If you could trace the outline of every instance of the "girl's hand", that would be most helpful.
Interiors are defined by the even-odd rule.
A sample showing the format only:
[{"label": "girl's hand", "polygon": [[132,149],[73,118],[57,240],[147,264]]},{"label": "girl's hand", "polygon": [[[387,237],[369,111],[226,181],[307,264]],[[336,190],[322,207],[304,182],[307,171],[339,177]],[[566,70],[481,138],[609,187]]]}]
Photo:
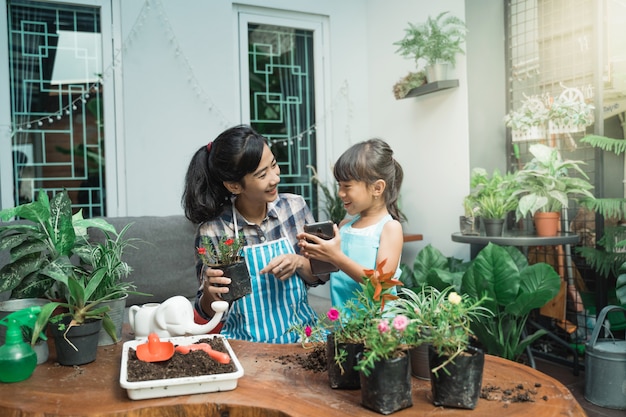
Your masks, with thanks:
[{"label": "girl's hand", "polygon": [[272,259],[260,272],[260,274],[273,274],[278,279],[282,281],[286,280],[295,274],[297,270],[303,267],[303,261],[302,257],[296,254],[283,254],[285,255],[280,255]]},{"label": "girl's hand", "polygon": [[339,234],[337,225],[333,225],[334,235],[333,239],[326,240],[312,234],[306,233],[301,233],[297,235],[299,241],[298,245],[300,246],[302,255],[308,258],[311,258],[336,264],[336,262],[333,262],[341,252],[341,239]]}]

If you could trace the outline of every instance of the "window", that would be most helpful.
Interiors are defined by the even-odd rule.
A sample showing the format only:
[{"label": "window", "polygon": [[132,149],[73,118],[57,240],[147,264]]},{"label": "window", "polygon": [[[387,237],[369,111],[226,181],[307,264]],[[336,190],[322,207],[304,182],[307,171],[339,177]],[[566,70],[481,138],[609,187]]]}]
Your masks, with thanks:
[{"label": "window", "polygon": [[[93,7],[99,1],[91,1],[88,5],[18,0],[8,0],[6,4],[8,27],[8,60],[10,92],[10,155],[0,155],[2,165],[12,165],[11,175],[2,174],[2,201],[17,205],[34,200],[40,188],[52,195],[63,188],[68,190],[75,209],[82,208],[84,217],[106,215],[105,186],[105,113],[103,79],[107,77],[104,68],[111,68],[110,63],[104,59],[102,39],[111,38],[110,34],[104,29],[111,26],[106,17],[110,15],[104,7]],[[12,200],[5,196],[12,193]]]},{"label": "window", "polygon": [[256,13],[241,12],[239,16],[240,34],[242,101],[242,115],[252,127],[267,138],[281,168],[281,178],[280,191],[302,195],[314,212],[314,217],[318,216],[317,188],[311,181],[312,167],[318,170],[323,179],[328,169],[324,162],[324,133],[317,115],[324,112],[316,110],[324,107],[323,89],[324,81],[321,55],[324,47],[322,43],[323,19],[312,15],[305,20],[294,18],[277,17]]}]

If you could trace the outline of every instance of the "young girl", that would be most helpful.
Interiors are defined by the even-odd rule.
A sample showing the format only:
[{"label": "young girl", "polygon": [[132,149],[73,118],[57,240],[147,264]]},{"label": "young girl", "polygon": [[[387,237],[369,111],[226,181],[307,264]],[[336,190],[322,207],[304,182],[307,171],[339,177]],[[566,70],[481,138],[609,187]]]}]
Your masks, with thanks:
[{"label": "young girl", "polygon": [[[280,169],[264,137],[247,126],[237,126],[223,132],[212,142],[200,148],[192,158],[186,175],[183,202],[186,217],[198,225],[195,247],[199,247],[201,236],[208,236],[215,246],[224,235],[234,238],[244,236],[246,245],[243,250],[251,279],[252,293],[233,302],[228,312],[221,332],[229,338],[272,343],[290,343],[298,341],[298,334],[287,330],[295,324],[314,324],[316,316],[307,299],[307,287],[321,283],[318,278],[312,275],[309,260],[298,254],[296,231],[314,219],[303,198],[292,194],[278,194],[277,187],[280,181]],[[206,320],[214,315],[210,303],[220,299],[220,294],[228,292],[228,288],[215,285],[231,283],[221,270],[209,268],[198,258],[197,271],[200,286],[195,305],[197,314]]]},{"label": "young girl", "polygon": [[400,221],[403,217],[398,208],[397,202],[403,177],[403,171],[400,165],[393,157],[393,152],[387,143],[380,139],[371,139],[354,145],[341,155],[334,167],[334,175],[339,185],[338,195],[342,200],[348,213],[353,218],[343,220],[339,227],[335,226],[335,237],[330,240],[324,240],[310,234],[302,233],[298,235],[303,254],[308,257],[332,263],[341,270],[331,274],[331,302],[333,306],[341,306],[349,299],[354,298],[354,292],[360,289],[364,269],[374,269],[381,261],[386,260],[385,271],[394,271],[397,278],[400,274],[399,266],[403,242],[403,233]]}]

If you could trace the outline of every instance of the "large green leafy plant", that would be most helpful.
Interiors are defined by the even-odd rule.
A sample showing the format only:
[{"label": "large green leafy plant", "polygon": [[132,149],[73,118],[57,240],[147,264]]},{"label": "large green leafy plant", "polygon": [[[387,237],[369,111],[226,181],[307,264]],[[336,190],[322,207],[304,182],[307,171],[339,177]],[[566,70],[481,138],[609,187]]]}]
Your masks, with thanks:
[{"label": "large green leafy plant", "polygon": [[533,215],[538,211],[545,212],[561,212],[562,208],[568,208],[570,199],[595,198],[590,191],[593,187],[588,180],[588,176],[582,169],[583,161],[571,160],[564,160],[557,149],[541,144],[530,145],[529,150],[533,157],[523,168],[515,173],[514,179],[518,185],[515,195],[519,197],[519,201],[516,212],[517,221],[523,218],[528,214]]},{"label": "large green leafy plant", "polygon": [[[63,270],[69,276],[72,272],[74,266],[71,260],[72,256],[88,259],[92,249],[88,241],[87,228],[93,227],[111,233],[116,233],[115,228],[103,219],[83,219],[81,210],[72,215],[71,202],[66,190],[59,192],[50,200],[45,190],[40,190],[36,201],[0,211],[0,220],[8,223],[0,225],[0,250],[10,250],[10,262],[0,269],[0,292],[11,291],[11,298],[25,298],[56,297],[55,288],[56,281],[54,275]],[[16,219],[20,221],[10,221]]]}]

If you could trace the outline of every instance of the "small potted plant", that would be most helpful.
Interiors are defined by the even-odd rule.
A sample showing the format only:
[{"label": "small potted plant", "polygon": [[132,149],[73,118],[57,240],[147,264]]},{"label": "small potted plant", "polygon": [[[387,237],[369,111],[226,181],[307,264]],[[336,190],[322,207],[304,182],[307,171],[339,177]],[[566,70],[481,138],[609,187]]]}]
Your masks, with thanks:
[{"label": "small potted plant", "polygon": [[62,301],[52,301],[42,306],[33,330],[33,339],[50,324],[50,329],[55,341],[58,362],[62,365],[72,366],[91,362],[96,359],[99,329],[104,328],[113,340],[117,340],[114,324],[108,314],[110,307],[101,304],[105,301],[113,299],[123,294],[124,290],[113,291],[99,298],[94,298],[94,292],[104,277],[102,274],[92,277],[79,267],[75,267],[70,271],[60,266],[54,266],[49,269],[48,273],[59,285]]},{"label": "small potted plant", "polygon": [[481,220],[485,226],[485,234],[488,236],[498,236],[502,234],[505,219],[508,213],[516,209],[517,205],[517,198],[515,194],[517,187],[512,174],[508,174],[502,175],[496,168],[490,176],[484,168],[474,168],[471,173],[470,182],[471,191],[469,197],[475,213]]},{"label": "small potted plant", "polygon": [[[418,339],[415,335],[417,328],[407,317],[401,314],[394,314],[391,307],[386,308],[386,303],[397,300],[396,287],[403,284],[393,277],[395,271],[383,272],[386,260],[377,265],[376,270],[366,270],[357,300],[371,313],[363,319],[364,350],[355,368],[360,373],[361,395],[361,404],[365,407],[384,414],[388,414],[412,406],[410,359],[408,351]],[[388,384],[391,379],[395,384]]]},{"label": "small potted plant", "polygon": [[[593,195],[589,190],[595,188],[590,184],[588,175],[582,170],[583,161],[571,160],[564,160],[557,149],[541,144],[533,144],[529,148],[530,153],[535,157],[522,167],[524,168],[514,173],[514,180],[519,187],[514,193],[519,199],[516,214],[517,221],[528,215],[533,216],[539,236],[555,236],[557,233],[561,210],[569,207],[569,200],[582,198],[593,199]],[[548,230],[544,231],[539,223],[546,217],[550,219],[550,224]],[[574,171],[579,176],[570,176],[570,171]]]},{"label": "small potted plant", "polygon": [[481,389],[484,360],[484,352],[472,344],[474,337],[471,327],[472,321],[481,316],[486,316],[492,314],[482,304],[485,298],[476,301],[465,294],[461,295],[454,291],[453,287],[449,287],[441,291],[429,286],[425,291],[429,309],[413,310],[412,316],[423,325],[428,326],[428,333],[425,339],[429,344],[429,364],[431,371],[431,386],[433,397],[433,403],[438,406],[449,406],[459,408],[475,409]]},{"label": "small potted plant", "polygon": [[426,78],[429,83],[447,79],[447,65],[455,66],[457,54],[464,54],[463,44],[467,30],[464,22],[459,18],[450,14],[446,11],[441,13],[434,18],[429,16],[425,22],[417,24],[410,23],[405,30],[405,35],[403,39],[394,43],[398,48],[396,52],[403,56],[414,60],[418,69],[422,69],[420,61],[425,64]]},{"label": "small potted plant", "polygon": [[219,238],[214,238],[204,235],[199,237],[199,244],[197,248],[197,254],[204,264],[210,267],[223,270],[224,276],[231,279],[231,283],[227,285],[229,289],[228,293],[222,294],[222,300],[231,302],[243,297],[251,292],[251,283],[248,269],[242,251],[244,244],[243,236],[231,237],[227,236],[223,236]]}]

